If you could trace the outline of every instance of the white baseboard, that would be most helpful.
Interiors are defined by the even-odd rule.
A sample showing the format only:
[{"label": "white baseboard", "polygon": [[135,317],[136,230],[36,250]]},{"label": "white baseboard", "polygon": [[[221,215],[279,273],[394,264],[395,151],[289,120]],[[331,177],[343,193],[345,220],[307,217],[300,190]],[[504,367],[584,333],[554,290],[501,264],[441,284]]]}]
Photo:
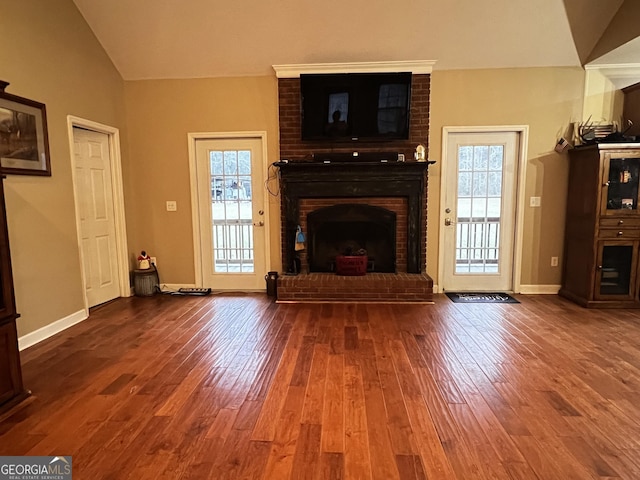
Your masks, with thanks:
[{"label": "white baseboard", "polygon": [[557,294],[561,287],[561,285],[520,285],[520,292],[518,293],[525,294]]},{"label": "white baseboard", "polygon": [[[520,285],[520,291],[517,293],[524,294],[557,294],[561,287],[561,285]],[[434,293],[444,293],[438,285],[434,284],[433,289]]]},{"label": "white baseboard", "polygon": [[19,337],[18,342],[19,350],[21,351],[42,341],[88,318],[88,314],[86,310],[81,310],[37,330],[20,337]]}]

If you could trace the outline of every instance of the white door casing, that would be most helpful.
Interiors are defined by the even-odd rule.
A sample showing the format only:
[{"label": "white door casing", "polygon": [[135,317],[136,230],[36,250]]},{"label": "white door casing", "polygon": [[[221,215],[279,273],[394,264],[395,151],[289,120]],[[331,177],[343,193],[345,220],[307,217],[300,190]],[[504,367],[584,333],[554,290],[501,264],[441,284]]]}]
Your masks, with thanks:
[{"label": "white door casing", "polygon": [[268,216],[266,209],[266,190],[264,186],[264,160],[266,156],[266,140],[264,132],[239,132],[235,133],[214,133],[189,134],[189,150],[191,174],[196,285],[221,290],[261,291],[265,288],[264,278],[267,270],[269,249],[267,232]]},{"label": "white door casing", "polygon": [[519,291],[523,191],[517,187],[523,184],[525,150],[527,127],[445,127],[443,134],[443,163],[441,185],[439,291]]}]

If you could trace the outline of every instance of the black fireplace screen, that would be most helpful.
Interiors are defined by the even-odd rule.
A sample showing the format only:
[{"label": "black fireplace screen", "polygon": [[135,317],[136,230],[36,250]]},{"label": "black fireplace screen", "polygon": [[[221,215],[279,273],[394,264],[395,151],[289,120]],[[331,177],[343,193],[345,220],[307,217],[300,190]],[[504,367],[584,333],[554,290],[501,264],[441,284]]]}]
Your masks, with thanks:
[{"label": "black fireplace screen", "polygon": [[308,263],[310,272],[330,272],[335,270],[335,256],[354,254],[365,251],[368,257],[368,271],[396,273],[396,213],[381,207],[357,204],[340,204],[316,210],[308,214],[307,218],[308,244]]}]

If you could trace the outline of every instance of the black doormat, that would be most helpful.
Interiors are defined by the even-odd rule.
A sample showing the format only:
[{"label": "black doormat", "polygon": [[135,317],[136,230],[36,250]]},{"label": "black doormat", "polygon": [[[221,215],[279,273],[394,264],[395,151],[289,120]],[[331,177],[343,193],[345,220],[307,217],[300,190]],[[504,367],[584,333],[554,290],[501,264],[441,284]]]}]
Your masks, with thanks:
[{"label": "black doormat", "polygon": [[455,303],[521,303],[511,296],[505,293],[495,292],[462,292],[458,293],[452,292],[445,292],[448,297]]}]

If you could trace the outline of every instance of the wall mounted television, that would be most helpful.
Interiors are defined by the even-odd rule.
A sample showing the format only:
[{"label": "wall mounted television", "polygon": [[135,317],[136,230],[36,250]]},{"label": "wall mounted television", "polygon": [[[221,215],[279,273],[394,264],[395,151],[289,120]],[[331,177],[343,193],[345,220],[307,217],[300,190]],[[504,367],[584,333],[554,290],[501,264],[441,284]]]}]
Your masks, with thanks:
[{"label": "wall mounted television", "polygon": [[410,105],[412,73],[408,72],[394,73],[303,74],[300,75],[301,106],[301,128],[303,141],[354,142],[405,140],[409,138]]}]

